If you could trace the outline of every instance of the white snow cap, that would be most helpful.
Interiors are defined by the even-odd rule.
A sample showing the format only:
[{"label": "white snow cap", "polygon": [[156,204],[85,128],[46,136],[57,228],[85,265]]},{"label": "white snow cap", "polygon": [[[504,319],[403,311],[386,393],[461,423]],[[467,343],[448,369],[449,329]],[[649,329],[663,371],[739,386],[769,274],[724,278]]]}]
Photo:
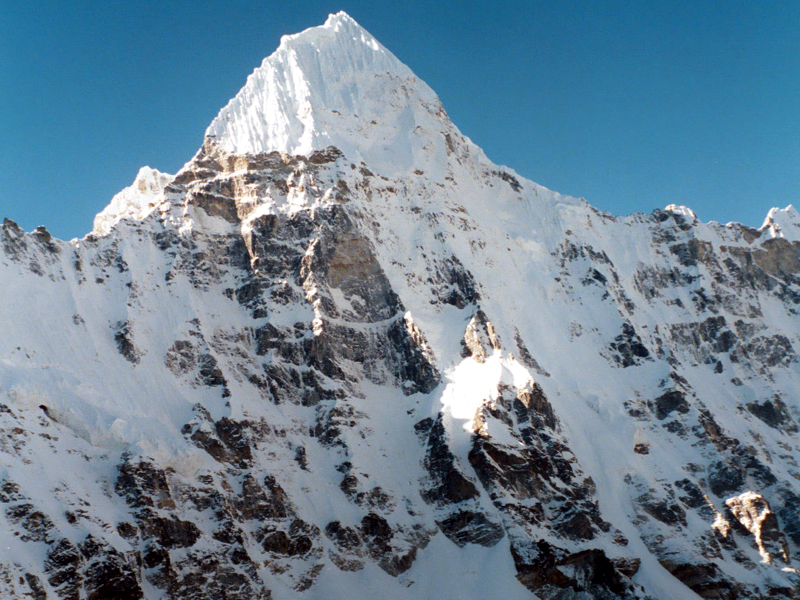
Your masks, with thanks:
[{"label": "white snow cap", "polygon": [[239,154],[279,151],[299,156],[334,145],[352,161],[363,161],[372,169],[386,175],[402,174],[435,158],[440,161],[445,150],[442,132],[453,127],[447,118],[435,93],[410,70],[345,12],[329,16],[324,25],[282,38],[279,48],[250,75],[244,87],[221,111],[206,131],[206,137],[226,151]]},{"label": "white snow cap", "polygon": [[788,205],[785,209],[775,208],[771,209],[760,229],[762,233],[766,232],[768,236],[773,238],[782,237],[792,242],[796,241],[800,241],[800,215],[792,205]]},{"label": "white snow cap", "polygon": [[123,218],[140,219],[144,218],[158,203],[165,187],[174,179],[173,175],[166,174],[146,166],[140,169],[132,185],[125,188],[114,196],[108,206],[94,218],[93,233],[100,235],[106,235],[116,223]]},{"label": "white snow cap", "polygon": [[693,210],[685,206],[673,204],[669,204],[671,205],[666,206],[664,210],[671,213],[678,214],[682,216],[689,221],[693,222],[697,220],[697,217]]}]

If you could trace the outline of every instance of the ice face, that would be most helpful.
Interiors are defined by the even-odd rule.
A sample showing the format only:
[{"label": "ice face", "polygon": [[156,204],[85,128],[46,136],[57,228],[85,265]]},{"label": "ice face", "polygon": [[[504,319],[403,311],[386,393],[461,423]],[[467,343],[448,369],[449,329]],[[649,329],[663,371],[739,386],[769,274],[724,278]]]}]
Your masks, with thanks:
[{"label": "ice face", "polygon": [[443,130],[452,128],[435,93],[407,67],[348,15],[340,12],[329,17],[325,24],[282,39],[280,46],[248,79],[241,91],[221,111],[206,132],[207,139],[229,152],[238,154],[274,151],[305,155],[333,144],[354,162],[364,162],[385,175],[401,174],[445,159],[446,151]]}]

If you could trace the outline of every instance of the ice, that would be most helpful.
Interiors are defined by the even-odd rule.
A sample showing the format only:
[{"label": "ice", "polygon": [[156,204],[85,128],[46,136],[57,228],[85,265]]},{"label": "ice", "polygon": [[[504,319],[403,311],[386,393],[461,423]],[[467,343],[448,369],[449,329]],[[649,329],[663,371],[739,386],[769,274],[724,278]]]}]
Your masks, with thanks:
[{"label": "ice", "polygon": [[206,131],[206,138],[230,153],[252,153],[278,151],[301,156],[334,145],[357,164],[363,161],[373,170],[387,176],[406,173],[414,169],[427,170],[441,163],[447,151],[442,133],[450,124],[435,93],[349,16],[341,12],[329,17],[325,24],[282,39],[280,47],[249,77],[245,86],[221,111]]}]

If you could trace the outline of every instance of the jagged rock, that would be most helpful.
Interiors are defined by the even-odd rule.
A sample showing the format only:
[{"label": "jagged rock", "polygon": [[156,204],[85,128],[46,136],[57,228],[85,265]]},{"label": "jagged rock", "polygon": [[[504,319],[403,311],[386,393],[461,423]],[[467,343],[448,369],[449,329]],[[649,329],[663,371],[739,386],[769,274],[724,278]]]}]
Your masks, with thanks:
[{"label": "jagged rock", "polygon": [[784,505],[776,510],[786,536],[798,547],[800,547],[800,496],[788,489],[783,488],[779,493]]},{"label": "jagged rock", "polygon": [[160,545],[167,549],[192,547],[200,537],[200,532],[196,525],[189,521],[182,521],[174,516],[170,518],[159,517],[148,511],[139,513],[139,527],[144,535],[157,539]]},{"label": "jagged rock", "polygon": [[59,596],[70,600],[79,598],[79,591],[82,584],[82,579],[79,569],[82,562],[80,552],[69,540],[63,538],[49,547],[44,565],[44,569],[48,576],[48,582],[56,591]]},{"label": "jagged rock", "polygon": [[463,309],[469,305],[475,305],[480,299],[473,276],[463,265],[457,257],[453,255],[437,264],[436,275],[438,286],[434,287],[434,292],[443,303],[454,306],[459,309]]},{"label": "jagged rock", "polygon": [[115,598],[121,600],[138,600],[143,598],[144,594],[138,580],[135,568],[119,552],[105,544],[100,543],[90,536],[79,546],[86,563],[84,570],[84,583],[87,600],[104,600],[110,598]]},{"label": "jagged rock", "polygon": [[724,502],[733,515],[744,528],[752,534],[759,552],[766,562],[772,562],[776,556],[785,563],[789,563],[789,556],[787,542],[779,527],[777,517],[772,511],[767,501],[762,495],[751,491],[739,495],[728,499]]},{"label": "jagged rock", "polygon": [[637,558],[617,558],[611,560],[616,570],[626,577],[633,578],[638,571],[641,565],[641,560]]},{"label": "jagged rock", "polygon": [[468,543],[491,547],[498,543],[504,537],[504,530],[500,525],[492,522],[483,513],[477,513],[467,510],[463,510],[452,514],[445,519],[436,522],[440,529],[449,539],[462,548]]},{"label": "jagged rock", "polygon": [[686,512],[679,506],[664,499],[653,498],[650,494],[638,497],[637,501],[646,513],[664,523],[670,525],[681,525],[686,526]]},{"label": "jagged rock", "polygon": [[392,544],[394,533],[393,529],[383,517],[375,513],[370,512],[361,521],[360,531],[368,552],[383,570],[391,576],[396,577],[408,570],[412,565],[416,557],[416,548],[412,548],[406,553],[398,554]]},{"label": "jagged rock", "polygon": [[33,600],[47,600],[47,594],[38,576],[28,573],[26,573],[24,577],[30,591],[28,595]]},{"label": "jagged rock", "polygon": [[702,598],[709,598],[731,600],[742,597],[741,595],[744,591],[742,587],[725,579],[718,566],[713,563],[700,564],[690,563],[678,563],[667,561],[660,562],[672,575]]},{"label": "jagged rock", "polygon": [[536,545],[521,551],[512,547],[512,553],[520,582],[539,597],[549,599],[579,597],[581,592],[593,598],[603,599],[636,597],[635,589],[628,579],[605,554],[602,550],[593,549],[570,554],[541,540]]},{"label": "jagged rock", "polygon": [[540,385],[534,382],[533,386],[529,390],[525,388],[518,390],[513,405],[517,420],[521,423],[529,421],[532,426],[536,428],[545,427],[555,430],[558,428],[558,422],[553,408]]},{"label": "jagged rock", "polygon": [[359,533],[353,528],[344,526],[338,521],[334,521],[325,526],[325,534],[336,543],[337,547],[346,552],[355,552],[363,545]]},{"label": "jagged rock", "polygon": [[761,245],[762,252],[755,252],[753,256],[755,263],[762,269],[770,275],[783,279],[787,279],[796,274],[800,271],[800,257],[797,248],[786,239],[778,237],[766,240]]},{"label": "jagged rock", "polygon": [[129,323],[127,322],[121,322],[116,324],[114,338],[119,352],[125,359],[136,365],[140,360],[141,353],[136,348],[132,340]]},{"label": "jagged rock", "polygon": [[424,500],[429,503],[447,504],[451,503],[456,504],[475,498],[479,495],[479,491],[473,482],[465,476],[456,463],[455,457],[451,451],[446,436],[446,432],[441,413],[434,423],[428,436],[426,457],[424,463],[430,480],[420,493]]},{"label": "jagged rock", "polygon": [[708,477],[708,484],[712,492],[717,496],[721,497],[731,491],[739,489],[744,484],[744,480],[740,472],[721,462],[717,462],[711,468]]},{"label": "jagged rock", "polygon": [[[263,537],[261,544],[262,548],[268,552],[289,556],[301,556],[306,554],[311,551],[313,544],[311,538],[305,535],[297,535],[298,532],[308,527],[302,522],[295,521],[291,524],[289,533],[281,530],[263,532],[258,535]],[[290,535],[291,532],[295,533],[296,537]]]},{"label": "jagged rock", "polygon": [[758,418],[770,426],[777,429],[784,429],[789,433],[797,432],[798,428],[789,414],[785,404],[778,396],[772,400],[766,400],[760,403],[756,402],[748,403],[746,406],[749,411]]},{"label": "jagged rock", "polygon": [[187,205],[195,205],[205,211],[209,216],[218,217],[230,223],[235,223],[239,222],[235,199],[211,192],[206,192],[196,191],[187,198]]},{"label": "jagged rock", "polygon": [[622,325],[622,333],[615,337],[613,342],[609,345],[614,359],[621,367],[629,367],[639,364],[644,360],[650,359],[650,352],[644,344],[632,325],[625,321]]},{"label": "jagged rock", "polygon": [[518,332],[516,330],[514,339],[518,349],[521,361],[527,366],[534,369],[539,374],[548,377],[551,375],[540,366],[538,362],[534,359]]},{"label": "jagged rock", "polygon": [[464,346],[463,355],[473,357],[478,363],[483,362],[492,350],[500,350],[500,343],[496,335],[493,327],[483,311],[478,310],[467,325],[463,341]]},{"label": "jagged rock", "polygon": [[175,504],[172,498],[166,474],[163,470],[154,467],[151,463],[143,461],[135,462],[124,456],[124,461],[119,468],[119,474],[115,486],[116,492],[123,497],[132,508],[150,507],[165,508],[174,508]]},{"label": "jagged rock", "polygon": [[689,412],[689,406],[683,393],[677,390],[673,390],[664,393],[654,400],[655,414],[657,419],[663,420],[674,411],[684,414]]},{"label": "jagged rock", "polygon": [[696,509],[708,506],[709,502],[707,498],[703,493],[700,487],[695,483],[688,479],[683,479],[675,482],[675,487],[682,491],[684,495],[678,496],[678,499],[689,508]]},{"label": "jagged rock", "polygon": [[485,488],[494,485],[502,488],[521,500],[538,497],[542,492],[543,481],[556,477],[555,471],[546,456],[539,452],[528,450],[514,452],[498,446],[486,440],[481,439],[476,441],[469,454],[470,463],[481,478]]}]

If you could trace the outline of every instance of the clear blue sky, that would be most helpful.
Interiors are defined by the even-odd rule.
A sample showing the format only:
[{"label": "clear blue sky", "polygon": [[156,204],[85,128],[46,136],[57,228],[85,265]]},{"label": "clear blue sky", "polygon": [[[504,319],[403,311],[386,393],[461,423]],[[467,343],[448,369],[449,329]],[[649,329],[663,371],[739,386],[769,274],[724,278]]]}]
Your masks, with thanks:
[{"label": "clear blue sky", "polygon": [[648,1],[392,2],[358,1],[126,1],[0,0],[0,137],[0,215],[13,218],[28,231],[41,223],[60,238],[80,237],[90,230],[93,217],[145,164],[173,174],[194,154],[210,121],[261,61],[277,47],[280,36],[323,23],[329,13],[344,9],[437,91],[453,121],[494,160],[549,188],[584,198],[599,208],[617,214],[648,211],[674,202],[692,207],[703,220],[738,221],[758,227],[770,206],[800,203],[800,1]]}]

